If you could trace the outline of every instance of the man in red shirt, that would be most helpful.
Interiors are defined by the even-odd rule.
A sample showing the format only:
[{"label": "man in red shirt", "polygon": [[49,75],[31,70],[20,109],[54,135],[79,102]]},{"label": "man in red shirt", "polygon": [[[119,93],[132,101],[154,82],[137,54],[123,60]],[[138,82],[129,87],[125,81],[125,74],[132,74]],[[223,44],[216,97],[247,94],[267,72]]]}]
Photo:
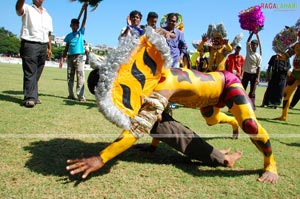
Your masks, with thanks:
[{"label": "man in red shirt", "polygon": [[241,44],[237,44],[237,46],[235,48],[235,52],[229,55],[226,60],[225,64],[226,68],[226,70],[234,74],[240,79],[242,78],[242,67],[244,63],[244,58],[241,54],[240,56]]}]

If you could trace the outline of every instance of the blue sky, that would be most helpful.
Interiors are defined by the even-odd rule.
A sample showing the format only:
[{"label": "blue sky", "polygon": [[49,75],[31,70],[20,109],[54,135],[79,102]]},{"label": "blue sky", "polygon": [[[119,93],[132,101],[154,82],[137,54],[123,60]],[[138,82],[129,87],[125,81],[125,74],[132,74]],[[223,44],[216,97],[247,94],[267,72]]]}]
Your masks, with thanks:
[{"label": "blue sky", "polygon": [[[296,7],[283,9],[277,8],[262,8],[265,18],[265,22],[264,29],[259,32],[263,51],[263,69],[267,69],[267,64],[269,59],[274,53],[272,49],[272,42],[275,35],[282,30],[285,25],[293,26],[300,17],[300,0],[262,1],[253,0],[243,1],[231,0],[219,1],[183,0],[150,0],[146,1],[142,0],[103,0],[95,12],[88,12],[88,18],[86,26],[86,40],[94,45],[101,44],[105,44],[112,47],[116,47],[118,43],[117,38],[122,27],[126,26],[126,16],[133,10],[137,10],[141,11],[143,15],[142,24],[146,24],[146,16],[149,11],[156,11],[160,16],[172,12],[177,12],[182,14],[185,28],[184,30],[185,38],[190,50],[194,50],[192,45],[192,41],[201,39],[201,35],[207,32],[208,24],[216,24],[223,23],[227,31],[230,43],[236,34],[243,33],[242,48],[241,54],[245,55],[245,45],[249,32],[241,29],[238,19],[238,14],[240,11],[256,5],[266,4],[274,6],[275,3],[278,7],[284,4],[296,5]],[[57,36],[63,36],[71,31],[69,26],[71,18],[77,18],[82,5],[77,2],[71,2],[68,0],[45,0],[44,6],[52,16],[54,25],[54,34]],[[0,19],[0,26],[10,31],[19,36],[21,24],[21,18],[16,15],[15,8],[16,0],[2,0],[0,3],[0,13],[3,15]],[[27,0],[25,2],[31,4],[32,0]]]}]

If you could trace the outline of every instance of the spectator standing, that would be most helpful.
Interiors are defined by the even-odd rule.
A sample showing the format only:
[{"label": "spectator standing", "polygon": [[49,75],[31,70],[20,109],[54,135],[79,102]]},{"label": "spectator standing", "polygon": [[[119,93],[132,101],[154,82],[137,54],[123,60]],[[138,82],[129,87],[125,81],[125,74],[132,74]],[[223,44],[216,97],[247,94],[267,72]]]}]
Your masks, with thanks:
[{"label": "spectator standing", "polygon": [[238,43],[235,48],[235,52],[229,55],[226,60],[225,63],[226,70],[234,74],[240,79],[242,78],[242,68],[245,61],[245,58],[240,54],[241,48],[241,44]]},{"label": "spectator standing", "polygon": [[155,12],[149,12],[147,16],[147,22],[146,26],[150,26],[155,29],[156,29],[156,25],[158,20],[158,14]]},{"label": "spectator standing", "polygon": [[84,39],[86,19],[87,19],[87,3],[85,3],[84,11],[84,15],[80,29],[78,24],[80,24],[79,20],[75,18],[71,20],[70,26],[73,31],[67,35],[64,39],[66,43],[62,58],[60,60],[60,67],[61,69],[65,58],[67,57],[67,74],[68,90],[69,96],[68,94],[68,99],[75,100],[74,91],[73,92],[74,86],[74,79],[76,73],[77,79],[76,94],[80,102],[86,102],[86,99],[84,95],[84,84],[85,80],[84,67],[84,62],[83,58],[85,54]]},{"label": "spectator standing", "polygon": [[[252,32],[251,32],[247,40],[246,47],[246,56],[243,68],[242,84],[245,90],[246,90],[249,82],[250,82],[250,86],[249,97],[251,99],[253,106],[254,109],[256,109],[255,102],[255,92],[257,85],[259,82],[260,74],[260,70],[262,58],[261,54],[261,45],[260,48],[260,53],[256,53],[258,46],[259,45],[260,45],[258,40],[254,39],[250,42],[251,39],[254,33]],[[258,35],[256,34],[256,35],[258,39]]]},{"label": "spectator standing", "polygon": [[173,62],[172,67],[177,68],[179,68],[183,58],[184,54],[186,54],[187,50],[187,45],[185,42],[184,37],[184,33],[178,29],[177,30],[176,26],[178,22],[178,17],[177,13],[169,13],[167,16],[167,26],[162,28],[164,29],[171,33],[175,35],[175,37],[172,37],[166,38],[167,43],[170,48],[171,54],[173,58]]},{"label": "spectator standing", "polygon": [[[277,54],[271,57],[268,63],[267,76],[268,86],[265,92],[263,100],[261,107],[268,106],[274,108],[276,108],[281,104],[283,96],[283,93],[285,86],[288,72],[291,67],[289,59],[282,59],[280,58],[281,56]],[[270,74],[271,71],[271,76]]]},{"label": "spectator standing", "polygon": [[155,12],[149,12],[147,16],[147,22],[146,26],[150,26],[155,29],[155,31],[159,34],[163,36],[167,39],[171,38],[175,38],[176,36],[175,34],[168,31],[162,28],[158,28],[156,24],[157,24],[158,18],[158,14]]},{"label": "spectator standing", "polygon": [[20,35],[21,41],[20,54],[22,59],[23,79],[23,90],[24,98],[22,103],[25,107],[32,108],[37,104],[41,104],[38,94],[38,82],[42,74],[45,65],[46,59],[51,57],[52,52],[51,39],[51,34],[53,31],[52,19],[48,12],[43,6],[44,0],[34,0],[32,5],[25,4],[25,0],[18,0],[16,4],[16,11],[18,15],[22,17],[22,26]]},{"label": "spectator standing", "polygon": [[126,36],[130,35],[134,36],[139,37],[144,34],[144,27],[140,25],[142,19],[142,15],[140,11],[134,10],[132,11],[131,11],[129,15],[126,19],[127,19],[127,26],[123,28],[122,29],[120,34],[118,38],[119,42],[119,44],[121,44]]}]

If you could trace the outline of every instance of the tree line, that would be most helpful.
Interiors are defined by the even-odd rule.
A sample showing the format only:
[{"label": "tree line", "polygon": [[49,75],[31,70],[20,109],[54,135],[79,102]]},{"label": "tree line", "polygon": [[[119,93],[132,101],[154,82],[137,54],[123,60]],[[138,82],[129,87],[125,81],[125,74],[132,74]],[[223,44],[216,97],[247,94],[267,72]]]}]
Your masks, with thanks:
[{"label": "tree line", "polygon": [[[15,57],[17,57],[19,56],[20,44],[20,38],[16,35],[11,32],[12,31],[7,30],[3,27],[1,27],[0,30],[0,55]],[[52,47],[52,55],[51,59],[53,60],[58,59],[61,57],[64,49],[64,46],[60,46],[53,44]]]}]

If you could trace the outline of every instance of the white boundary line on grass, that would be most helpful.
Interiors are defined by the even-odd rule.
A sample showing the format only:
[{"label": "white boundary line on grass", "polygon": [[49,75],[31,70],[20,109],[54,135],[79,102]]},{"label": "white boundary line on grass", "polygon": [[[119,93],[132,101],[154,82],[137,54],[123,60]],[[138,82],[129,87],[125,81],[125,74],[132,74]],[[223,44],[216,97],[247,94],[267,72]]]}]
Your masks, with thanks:
[{"label": "white boundary line on grass", "polygon": [[[9,134],[4,133],[0,134],[0,139],[39,139],[60,138],[115,138],[119,135],[118,133],[114,134],[86,134],[82,133],[78,134],[49,134],[45,133],[35,134]],[[186,135],[162,134],[152,134],[151,138],[152,137],[159,138],[174,138],[185,137],[192,138],[192,136],[190,135]],[[229,133],[225,134],[219,134],[215,133],[217,134],[200,134],[198,135],[202,138],[227,138],[232,136],[233,135]],[[270,139],[275,138],[300,138],[300,134],[273,134],[269,135]],[[239,138],[249,138],[249,135],[248,135],[244,133],[240,133]],[[151,137],[147,133],[145,136]]]}]

